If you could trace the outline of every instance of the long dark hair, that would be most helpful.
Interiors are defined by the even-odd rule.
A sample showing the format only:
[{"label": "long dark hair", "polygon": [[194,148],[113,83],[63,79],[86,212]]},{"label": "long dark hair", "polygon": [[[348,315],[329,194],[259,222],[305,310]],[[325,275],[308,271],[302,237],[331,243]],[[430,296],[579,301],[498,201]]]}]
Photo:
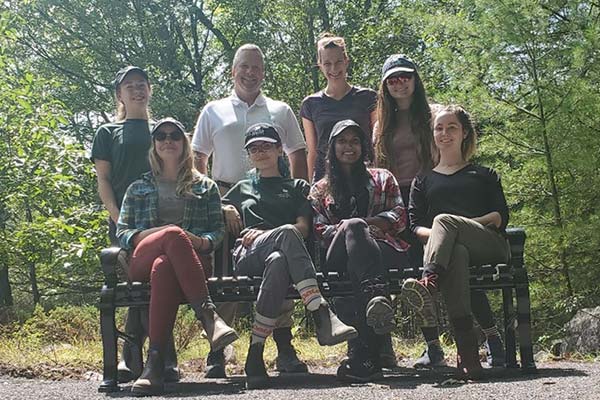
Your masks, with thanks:
[{"label": "long dark hair", "polygon": [[338,218],[349,218],[352,210],[352,206],[350,199],[354,194],[351,187],[358,188],[362,188],[366,187],[369,177],[365,161],[366,159],[368,148],[367,140],[362,130],[357,127],[351,127],[358,135],[360,139],[361,153],[360,159],[352,165],[351,169],[350,178],[345,175],[336,156],[335,148],[335,144],[340,135],[333,139],[329,144],[327,155],[328,162],[325,177],[327,183],[324,195],[329,193],[333,197],[335,205],[333,212]]},{"label": "long dark hair", "polygon": [[[418,152],[417,154],[420,165],[420,171],[423,172],[432,168],[432,146],[431,113],[423,83],[416,69],[414,75],[415,83],[415,87],[410,108],[411,127],[413,134],[417,136]],[[391,95],[384,80],[381,83],[378,95],[377,106],[378,128],[376,140],[375,153],[376,166],[383,168],[391,169],[391,163],[393,156],[392,146],[393,136],[398,123],[396,112],[397,106],[395,100]]]}]

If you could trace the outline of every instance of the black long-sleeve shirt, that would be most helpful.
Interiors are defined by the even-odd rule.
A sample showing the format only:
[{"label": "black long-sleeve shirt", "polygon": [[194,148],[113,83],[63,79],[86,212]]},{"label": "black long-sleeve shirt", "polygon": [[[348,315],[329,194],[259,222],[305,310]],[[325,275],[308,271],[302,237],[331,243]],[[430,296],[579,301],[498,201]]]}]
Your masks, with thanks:
[{"label": "black long-sleeve shirt", "polygon": [[499,212],[502,218],[500,230],[504,231],[508,223],[509,215],[506,201],[500,179],[496,172],[489,168],[470,164],[452,174],[448,175],[432,171],[414,178],[411,186],[409,206],[409,213],[410,225],[413,233],[418,226],[431,228],[435,216],[444,213],[470,218],[479,217],[494,211]]}]

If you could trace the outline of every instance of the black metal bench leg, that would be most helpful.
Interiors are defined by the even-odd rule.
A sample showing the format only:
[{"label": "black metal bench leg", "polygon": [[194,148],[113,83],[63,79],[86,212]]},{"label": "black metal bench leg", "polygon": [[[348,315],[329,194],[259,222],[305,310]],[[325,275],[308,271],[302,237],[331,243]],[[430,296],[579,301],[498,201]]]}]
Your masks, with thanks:
[{"label": "black metal bench leg", "polygon": [[512,288],[502,288],[503,302],[504,328],[505,340],[506,362],[506,368],[519,368],[516,357],[516,339],[514,321],[515,312],[514,307],[514,299],[513,295],[514,293]]},{"label": "black metal bench leg", "polygon": [[521,365],[523,372],[530,373],[535,373],[537,370],[533,356],[533,352],[531,332],[530,296],[529,291],[528,282],[526,281],[523,283],[518,284],[516,288],[517,302],[517,316]]},{"label": "black metal bench leg", "polygon": [[115,306],[101,303],[100,314],[101,332],[103,348],[103,380],[98,389],[99,392],[115,392],[120,390],[117,379],[117,331],[115,321]]}]

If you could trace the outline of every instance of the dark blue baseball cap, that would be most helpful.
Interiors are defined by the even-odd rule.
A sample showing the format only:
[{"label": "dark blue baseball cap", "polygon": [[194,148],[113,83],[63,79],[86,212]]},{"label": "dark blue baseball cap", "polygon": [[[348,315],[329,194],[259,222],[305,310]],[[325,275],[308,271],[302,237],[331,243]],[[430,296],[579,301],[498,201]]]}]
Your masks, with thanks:
[{"label": "dark blue baseball cap", "polygon": [[416,65],[407,56],[400,54],[395,54],[388,57],[385,62],[382,69],[382,76],[381,80],[383,81],[392,75],[399,72],[407,72],[412,73],[417,70]]}]

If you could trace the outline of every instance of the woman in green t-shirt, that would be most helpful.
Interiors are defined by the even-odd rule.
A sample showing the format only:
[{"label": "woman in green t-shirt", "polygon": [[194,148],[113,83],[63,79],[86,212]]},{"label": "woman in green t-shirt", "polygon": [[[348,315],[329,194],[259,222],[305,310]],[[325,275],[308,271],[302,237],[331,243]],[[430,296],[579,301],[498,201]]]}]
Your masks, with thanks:
[{"label": "woman in green t-shirt", "polygon": [[283,160],[280,136],[272,125],[258,124],[249,128],[245,137],[245,146],[254,169],[253,178],[240,181],[223,197],[223,203],[233,205],[235,209],[235,218],[239,219],[242,229],[234,247],[233,257],[235,270],[239,275],[262,276],[262,282],[257,299],[250,346],[245,365],[248,388],[267,386],[268,378],[263,358],[264,342],[273,330],[290,286],[294,285],[307,309],[311,312],[315,321],[318,341],[322,345],[334,345],[358,336],[355,329],[342,323],[329,308],[328,304],[322,296],[317,283],[315,268],[303,241],[310,235],[312,210],[307,197],[309,186],[306,181],[289,178],[289,172]]}]

